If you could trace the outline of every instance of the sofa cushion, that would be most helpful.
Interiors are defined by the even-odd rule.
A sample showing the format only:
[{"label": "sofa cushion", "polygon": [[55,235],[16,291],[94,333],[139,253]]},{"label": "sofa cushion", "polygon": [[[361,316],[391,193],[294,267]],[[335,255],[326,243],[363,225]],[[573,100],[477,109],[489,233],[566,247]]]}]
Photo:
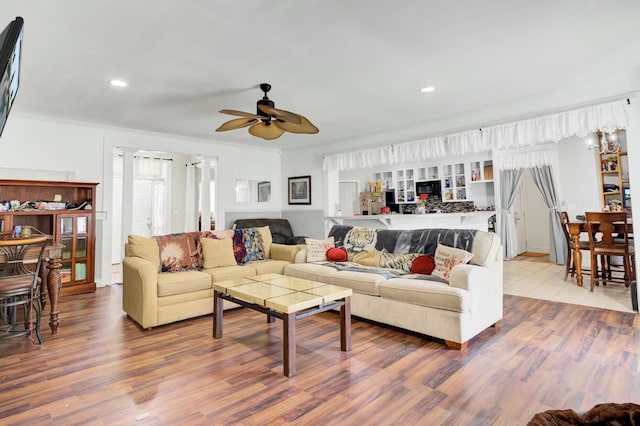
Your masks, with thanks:
[{"label": "sofa cushion", "polygon": [[270,259],[275,260],[281,260],[286,261],[290,263],[294,263],[297,255],[300,251],[302,247],[295,245],[288,245],[273,243],[271,247]]},{"label": "sofa cushion", "polygon": [[334,285],[350,288],[357,293],[379,296],[379,292],[378,288],[380,284],[386,280],[385,276],[375,273],[348,271],[339,271],[330,277],[330,283]]},{"label": "sofa cushion", "polygon": [[201,238],[200,242],[201,242],[203,254],[203,267],[206,269],[225,266],[233,266],[237,265],[234,255],[232,239],[227,238],[221,239]]},{"label": "sofa cushion", "polygon": [[172,234],[157,236],[155,238],[158,243],[160,250],[160,266],[162,272],[175,272],[193,270],[197,270],[201,264],[200,257],[199,242],[200,236],[200,232],[188,232],[184,233]]},{"label": "sofa cushion", "polygon": [[130,257],[139,257],[153,264],[156,269],[160,271],[160,253],[157,241],[153,238],[148,238],[136,235],[129,235],[127,244],[125,247],[125,256]]},{"label": "sofa cushion", "polygon": [[471,305],[471,294],[465,290],[448,286],[446,283],[418,279],[394,278],[385,281],[379,285],[379,291],[380,297],[407,303],[458,312],[465,312],[469,310]]},{"label": "sofa cushion", "polygon": [[331,277],[335,275],[338,271],[337,269],[324,265],[311,263],[296,263],[285,266],[284,270],[284,274],[288,276],[331,284]]},{"label": "sofa cushion", "polygon": [[206,269],[203,272],[208,274],[211,278],[211,282],[218,282],[238,278],[242,278],[254,276],[256,275],[256,270],[248,266],[242,265],[237,265],[233,266],[226,266],[214,268]]},{"label": "sofa cushion", "polygon": [[469,263],[481,266],[486,266],[495,259],[501,244],[500,236],[493,232],[478,231],[474,239],[472,250],[473,256]]},{"label": "sofa cushion", "polygon": [[376,267],[381,266],[381,252],[374,249],[370,249],[372,250],[363,251],[353,254],[351,261],[366,266],[372,266]]},{"label": "sofa cushion", "polygon": [[435,267],[435,260],[432,256],[428,255],[421,255],[415,258],[411,264],[410,272],[420,274],[431,275]]},{"label": "sofa cushion", "polygon": [[308,238],[305,238],[305,242],[307,250],[307,262],[327,261],[326,253],[328,249],[335,247],[334,243],[334,239],[335,238],[331,237],[325,240],[320,240]]},{"label": "sofa cushion", "polygon": [[381,257],[380,261],[379,266],[383,268],[388,268],[402,271],[406,272],[410,272],[411,264],[415,258],[420,255],[416,253],[405,253],[407,254],[391,253],[384,249],[381,252]]},{"label": "sofa cushion", "polygon": [[157,280],[158,290],[158,296],[160,297],[192,292],[211,289],[211,279],[209,275],[199,271],[184,271],[179,273],[170,273],[166,272],[158,274]]},{"label": "sofa cushion", "polygon": [[435,268],[432,274],[448,281],[451,270],[457,265],[468,263],[473,256],[473,254],[461,249],[446,246],[439,244],[435,253]]}]

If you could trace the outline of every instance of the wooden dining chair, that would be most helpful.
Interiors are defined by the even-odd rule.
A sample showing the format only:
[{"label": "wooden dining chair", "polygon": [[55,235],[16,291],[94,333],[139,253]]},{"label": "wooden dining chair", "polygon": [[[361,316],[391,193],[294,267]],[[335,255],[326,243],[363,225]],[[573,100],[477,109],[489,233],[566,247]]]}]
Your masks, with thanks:
[{"label": "wooden dining chair", "polygon": [[[558,212],[562,225],[563,234],[566,242],[567,248],[567,257],[564,276],[564,281],[568,281],[566,280],[570,273],[572,278],[574,277],[576,270],[574,262],[573,251],[573,243],[572,243],[568,227],[569,219],[568,213],[566,211]],[[589,251],[590,249],[588,241],[580,241],[580,250]],[[582,268],[582,274],[585,275],[590,273],[590,269],[586,269]]]},{"label": "wooden dining chair", "polygon": [[27,238],[17,238],[0,240],[0,339],[18,336],[27,335],[32,339],[34,334],[39,344],[43,343],[40,331],[40,327],[42,307],[40,294],[41,290],[41,280],[39,275],[42,262],[44,249],[47,243],[47,236],[35,236]]},{"label": "wooden dining chair", "polygon": [[[595,286],[601,283],[605,285],[609,282],[624,283],[628,288],[635,277],[635,253],[633,245],[629,245],[629,234],[627,230],[627,212],[585,212],[589,233],[589,242],[591,265],[591,291],[594,291]],[[619,277],[612,274],[609,266],[613,256],[621,257],[623,261],[623,276]],[[602,256],[601,266],[598,270],[597,257]]]}]

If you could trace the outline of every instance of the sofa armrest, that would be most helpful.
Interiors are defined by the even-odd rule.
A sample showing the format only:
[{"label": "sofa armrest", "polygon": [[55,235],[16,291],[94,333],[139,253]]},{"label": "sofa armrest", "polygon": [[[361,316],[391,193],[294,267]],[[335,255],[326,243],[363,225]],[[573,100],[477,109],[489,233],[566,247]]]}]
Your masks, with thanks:
[{"label": "sofa armrest", "polygon": [[297,253],[295,257],[295,259],[293,263],[306,263],[307,261],[307,252],[306,245],[298,245],[297,247],[301,248],[300,249]]},{"label": "sofa armrest", "polygon": [[125,257],[122,264],[123,270],[123,284],[122,305],[124,311],[144,328],[149,328],[157,325],[157,280],[158,272],[156,267],[150,262],[138,257]]},{"label": "sofa armrest", "polygon": [[472,305],[471,309],[474,322],[485,326],[497,323],[503,316],[503,262],[501,258],[499,260],[495,260],[486,266],[482,266],[467,264],[455,266],[451,271],[449,285],[458,288],[466,290],[470,292],[472,296],[471,301]]},{"label": "sofa armrest", "polygon": [[288,245],[273,243],[270,249],[270,258],[274,260],[280,260],[287,261],[293,263],[295,262],[296,254],[300,251],[300,247],[296,245]]}]

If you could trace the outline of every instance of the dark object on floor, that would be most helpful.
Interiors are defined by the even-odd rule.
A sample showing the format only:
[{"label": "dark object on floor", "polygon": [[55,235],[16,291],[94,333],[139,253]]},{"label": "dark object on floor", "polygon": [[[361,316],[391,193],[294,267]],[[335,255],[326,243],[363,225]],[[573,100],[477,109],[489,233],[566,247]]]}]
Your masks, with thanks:
[{"label": "dark object on floor", "polygon": [[632,403],[605,403],[596,405],[588,411],[581,415],[570,409],[554,410],[548,410],[534,415],[527,425],[530,426],[554,426],[577,425],[595,425],[604,426],[608,425],[631,426],[640,425],[640,405]]},{"label": "dark object on floor", "polygon": [[267,218],[261,218],[259,219],[237,219],[234,223],[234,229],[240,229],[269,226],[272,235],[273,243],[290,245],[305,244],[305,236],[295,236],[288,220],[287,219]]}]

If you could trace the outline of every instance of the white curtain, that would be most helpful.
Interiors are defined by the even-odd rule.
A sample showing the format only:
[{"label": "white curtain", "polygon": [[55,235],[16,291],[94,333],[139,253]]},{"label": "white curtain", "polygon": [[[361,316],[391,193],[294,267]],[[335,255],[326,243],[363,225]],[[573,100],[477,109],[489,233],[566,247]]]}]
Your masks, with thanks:
[{"label": "white curtain", "polygon": [[516,226],[514,213],[511,210],[515,199],[516,191],[521,181],[523,174],[523,169],[500,170],[500,191],[501,195],[500,200],[501,207],[499,211],[501,216],[499,234],[503,242],[504,257],[508,260],[518,255],[517,250],[515,237],[516,231]]},{"label": "white curtain", "polygon": [[627,128],[631,119],[631,109],[625,100],[612,102],[495,126],[421,140],[360,151],[326,156],[324,159],[323,170],[352,170],[390,164],[417,161],[474,153],[517,148],[559,141],[573,135],[583,137],[598,130],[611,131],[615,129]]},{"label": "white curtain", "polygon": [[198,214],[197,210],[196,187],[196,174],[197,164],[189,163],[185,166],[187,167],[186,176],[186,194],[185,201],[186,205],[185,212],[185,231],[197,231],[197,218]]}]

